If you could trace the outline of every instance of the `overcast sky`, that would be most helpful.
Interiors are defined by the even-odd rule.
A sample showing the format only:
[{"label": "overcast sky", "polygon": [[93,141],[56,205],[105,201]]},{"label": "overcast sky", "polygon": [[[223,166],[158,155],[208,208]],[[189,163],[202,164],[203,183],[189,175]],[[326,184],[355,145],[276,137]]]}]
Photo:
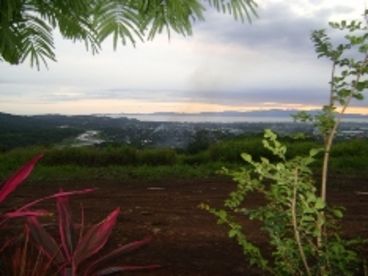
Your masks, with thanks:
[{"label": "overcast sky", "polygon": [[[194,112],[205,111],[246,110],[278,108],[287,109],[293,108],[304,109],[317,108],[327,102],[330,65],[327,60],[316,58],[310,38],[311,30],[326,28],[329,20],[361,18],[367,0],[257,0],[259,17],[252,24],[235,22],[232,18],[210,11],[206,13],[206,21],[195,24],[193,36],[186,38],[174,35],[169,42],[166,35],[158,36],[154,41],[138,44],[135,48],[131,46],[121,46],[115,53],[112,49],[112,42],[106,42],[101,53],[95,56],[85,51],[83,44],[63,40],[56,33],[56,49],[57,63],[49,63],[49,69],[31,69],[28,63],[16,66],[0,63],[0,112],[7,112],[17,114],[39,114],[48,113],[81,114],[133,112],[145,113],[159,111]],[[354,103],[351,112],[368,114],[368,100]]]}]

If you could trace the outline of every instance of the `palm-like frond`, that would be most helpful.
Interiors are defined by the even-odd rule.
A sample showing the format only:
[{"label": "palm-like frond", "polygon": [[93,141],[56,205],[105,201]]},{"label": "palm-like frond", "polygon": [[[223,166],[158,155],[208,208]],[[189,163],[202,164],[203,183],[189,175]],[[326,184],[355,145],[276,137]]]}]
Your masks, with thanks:
[{"label": "palm-like frond", "polygon": [[211,7],[220,12],[231,14],[235,19],[243,21],[247,18],[249,22],[255,14],[256,3],[252,0],[116,0],[0,0],[0,59],[13,64],[17,64],[29,58],[31,65],[40,68],[41,64],[47,65],[48,60],[55,60],[53,35],[52,31],[57,28],[63,37],[75,41],[83,41],[87,49],[95,53],[99,51],[101,42],[112,35],[114,50],[120,40],[124,46],[129,42],[135,44],[136,40],[153,39],[156,35],[165,31],[170,35],[171,31],[184,35],[191,35],[193,22],[205,19],[203,14],[207,6]]},{"label": "palm-like frond", "polygon": [[2,0],[0,3],[0,54],[2,59],[11,64],[19,64],[19,56],[21,53],[21,48],[19,44],[20,31],[16,23],[20,16],[21,5],[20,1],[16,0]]},{"label": "palm-like frond", "polygon": [[84,41],[87,50],[91,50],[93,54],[98,53],[100,47],[97,36],[97,33],[93,26],[93,22],[95,6],[94,1],[80,0],[58,0],[52,1],[32,0],[38,3],[36,4],[37,12],[43,19],[48,21],[53,28],[58,28],[63,37],[75,41]]},{"label": "palm-like frond", "polygon": [[143,0],[139,8],[142,20],[141,20],[143,29],[148,29],[148,39],[153,39],[156,34],[166,31],[170,36],[170,31],[171,29],[177,33],[184,35],[190,35],[192,32],[192,22],[196,20],[203,20],[203,12],[205,9],[203,5],[198,0],[177,0],[173,1],[167,0]]},{"label": "palm-like frond", "polygon": [[137,10],[130,3],[130,1],[121,1],[117,0],[111,1],[105,1],[101,0],[103,1],[98,1],[94,11],[94,28],[98,35],[98,41],[101,42],[111,35],[113,36],[113,46],[116,50],[119,39],[121,39],[122,44],[125,45],[129,41],[134,44],[136,43],[136,38],[142,41],[142,32],[140,28],[140,22],[139,18],[140,16]]},{"label": "palm-like frond", "polygon": [[21,51],[20,58],[20,62],[22,62],[29,57],[31,65],[40,68],[41,61],[47,68],[47,63],[46,58],[55,61],[54,44],[52,34],[52,28],[40,18],[29,14],[25,14],[24,17],[25,21],[21,29],[20,34],[21,41],[20,42]]},{"label": "palm-like frond", "polygon": [[227,13],[233,16],[235,20],[239,20],[244,21],[246,17],[246,19],[250,22],[252,21],[252,16],[257,16],[256,9],[257,5],[255,1],[253,0],[207,0],[208,4],[215,9],[220,12]]}]

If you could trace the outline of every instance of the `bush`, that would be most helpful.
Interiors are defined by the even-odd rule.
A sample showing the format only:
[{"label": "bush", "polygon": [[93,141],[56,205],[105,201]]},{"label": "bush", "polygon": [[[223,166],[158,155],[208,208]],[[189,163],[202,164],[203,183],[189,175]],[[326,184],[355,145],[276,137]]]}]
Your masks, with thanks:
[{"label": "bush", "polygon": [[170,149],[147,149],[139,151],[138,152],[137,154],[138,164],[143,165],[173,165],[175,164],[177,160],[177,156],[175,151]]},{"label": "bush", "polygon": [[[276,139],[276,135],[269,131],[265,132],[264,146],[281,161],[274,162],[262,157],[258,163],[248,154],[242,154],[242,158],[251,166],[247,169],[224,170],[225,174],[231,176],[237,184],[236,190],[229,195],[222,208],[217,209],[203,203],[201,207],[216,216],[219,224],[225,224],[229,229],[228,234],[230,238],[234,238],[242,248],[251,265],[256,265],[269,275],[354,275],[358,273],[362,263],[356,251],[361,242],[357,239],[344,240],[337,229],[339,219],[343,216],[341,208],[331,208],[321,197],[317,196],[317,190],[309,167],[314,161],[314,157],[318,154],[318,150],[311,150],[307,156],[298,156],[288,160],[285,156],[287,148]],[[239,215],[244,216],[251,220],[256,220],[262,223],[261,230],[267,234],[269,244],[272,248],[272,260],[266,259],[263,251],[248,238],[240,223],[236,219]],[[254,208],[246,208],[244,204],[251,192],[261,193],[267,200],[264,205]],[[324,230],[323,244],[321,246],[321,226]]]}]

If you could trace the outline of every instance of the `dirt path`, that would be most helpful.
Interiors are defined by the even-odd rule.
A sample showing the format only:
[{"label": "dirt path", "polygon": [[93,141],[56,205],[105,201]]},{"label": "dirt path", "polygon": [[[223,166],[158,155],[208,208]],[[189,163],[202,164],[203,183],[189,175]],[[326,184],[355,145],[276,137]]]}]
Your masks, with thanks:
[{"label": "dirt path", "polygon": [[[154,241],[147,247],[135,253],[123,257],[115,264],[161,264],[164,268],[150,273],[137,272],[131,274],[138,275],[257,275],[256,271],[246,265],[246,260],[241,251],[234,241],[227,238],[226,229],[217,225],[215,218],[197,207],[202,202],[219,207],[226,196],[235,186],[231,181],[223,179],[210,179],[212,180],[178,181],[169,181],[157,183],[130,183],[108,182],[104,181],[91,183],[28,183],[19,189],[8,203],[9,207],[28,201],[37,196],[47,195],[56,191],[59,184],[66,190],[90,187],[97,187],[98,191],[88,196],[79,197],[72,200],[74,211],[78,214],[79,205],[82,201],[88,221],[93,222],[99,221],[113,209],[120,206],[122,212],[110,243],[112,248],[117,244],[122,244],[154,234]],[[368,196],[358,195],[354,191],[363,191],[368,192],[368,179],[357,179],[337,178],[333,180],[337,187],[330,190],[329,202],[347,207],[344,219],[344,232],[349,236],[359,235],[368,238]],[[264,246],[264,238],[259,232],[256,224],[247,222],[243,225],[247,229],[248,237]],[[258,204],[263,200],[258,196],[253,196],[249,204],[254,205]],[[54,206],[51,201],[45,207]]]}]

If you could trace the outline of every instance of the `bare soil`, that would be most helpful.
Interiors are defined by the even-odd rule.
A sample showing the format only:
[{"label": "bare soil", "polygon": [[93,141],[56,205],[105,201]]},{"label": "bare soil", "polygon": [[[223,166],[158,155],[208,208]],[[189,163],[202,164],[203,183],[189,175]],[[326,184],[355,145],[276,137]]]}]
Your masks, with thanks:
[{"label": "bare soil", "polygon": [[[90,183],[61,182],[55,183],[25,183],[6,203],[2,208],[9,208],[55,192],[61,187],[65,190],[80,189],[90,187],[97,187],[97,191],[86,196],[76,196],[72,198],[73,213],[78,220],[80,203],[85,207],[86,221],[90,223],[97,222],[101,220],[116,207],[121,207],[121,215],[108,245],[109,249],[151,235],[155,238],[148,246],[132,254],[125,255],[116,261],[116,265],[128,264],[133,265],[156,264],[162,265],[162,269],[146,272],[130,272],[134,275],[260,275],[259,271],[247,265],[247,261],[238,245],[227,237],[226,227],[216,225],[216,218],[197,207],[202,201],[219,208],[227,195],[236,185],[228,179],[218,178],[213,179],[188,181],[170,180],[159,182],[135,182],[127,183],[103,180]],[[346,237],[353,237],[359,236],[368,238],[368,196],[356,192],[368,192],[368,178],[348,178],[339,176],[331,179],[330,184],[328,201],[333,204],[345,206],[346,210],[343,222],[343,232]],[[244,226],[249,238],[261,246],[267,255],[266,240],[256,222],[244,221]],[[254,195],[249,199],[247,204],[255,206],[262,203],[262,198],[258,195]],[[47,208],[53,208],[54,202],[50,201],[41,206]]]}]

